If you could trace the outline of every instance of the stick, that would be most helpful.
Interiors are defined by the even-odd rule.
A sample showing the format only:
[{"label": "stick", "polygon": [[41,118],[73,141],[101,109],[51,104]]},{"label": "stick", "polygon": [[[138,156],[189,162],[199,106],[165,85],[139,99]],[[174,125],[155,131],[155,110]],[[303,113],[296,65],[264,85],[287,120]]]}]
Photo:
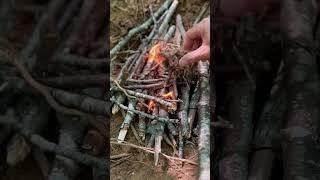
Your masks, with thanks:
[{"label": "stick", "polygon": [[48,152],[53,153],[67,157],[76,161],[77,162],[90,166],[106,167],[106,161],[101,160],[94,157],[83,154],[79,152],[67,149],[63,147],[59,146],[54,143],[50,142],[46,140],[42,137],[36,134],[32,134],[27,130],[23,128],[23,125],[16,120],[12,122],[7,120],[7,119],[0,116],[0,124],[8,126],[12,126],[12,127],[23,135],[28,141],[34,145],[38,146],[41,149]]},{"label": "stick", "polygon": [[124,87],[127,89],[144,89],[157,88],[161,88],[165,86],[165,83],[161,82],[157,83],[144,85],[146,84],[143,85],[141,84],[133,85],[128,85]]},{"label": "stick", "polygon": [[193,125],[197,109],[197,107],[200,97],[200,89],[199,91],[200,87],[199,87],[200,82],[197,82],[197,84],[194,92],[191,97],[189,108],[187,119],[188,119],[189,126],[190,130],[188,136],[186,137],[190,138],[191,136]]},{"label": "stick", "polygon": [[199,61],[198,64],[198,70],[200,74],[200,94],[201,92],[198,108],[198,112],[200,131],[198,148],[199,150],[199,180],[204,180],[210,177],[210,114],[209,101],[210,97],[209,74],[209,66],[207,62]]},{"label": "stick", "polygon": [[165,17],[162,24],[160,26],[158,32],[155,36],[154,38],[157,39],[163,34],[165,30],[168,26],[169,22],[171,19],[171,18],[177,7],[179,2],[177,1],[179,0],[174,0],[169,9],[168,8],[168,12]]},{"label": "stick", "polygon": [[[127,146],[132,147],[134,148],[143,150],[149,153],[153,153],[153,154],[155,153],[151,148],[147,148],[135,145],[136,144],[132,144],[128,142],[122,141],[121,143],[117,142],[114,142],[111,138],[110,144],[114,144],[123,146]],[[194,165],[198,165],[197,163],[187,159],[178,158],[167,155],[163,153],[159,153],[162,155],[166,158],[171,160],[175,160],[187,163]]]},{"label": "stick", "polygon": [[179,158],[183,158],[184,156],[184,139],[182,135],[182,131],[181,124],[178,130],[178,154]]},{"label": "stick", "polygon": [[[121,84],[123,84],[125,80],[125,72],[129,71],[128,70],[128,66],[135,61],[136,55],[135,53],[134,55],[133,55],[128,58],[127,59],[125,63],[117,77],[117,81]],[[116,101],[121,104],[125,101],[126,98],[125,95],[118,93],[116,97]],[[120,109],[120,107],[118,105],[114,104],[112,108],[112,114],[117,114]],[[111,71],[112,73],[112,68]]]},{"label": "stick", "polygon": [[[84,130],[85,130],[87,124],[83,119],[79,121],[77,121],[77,124],[73,123],[71,119],[71,118],[75,118],[75,117],[63,115],[64,114],[57,114],[57,116],[59,123],[60,127],[61,127],[59,135],[59,142],[58,146],[63,147],[70,150],[77,151],[78,151],[79,147],[78,146],[77,141],[81,140],[84,134]],[[49,180],[72,179],[74,179],[78,174],[80,170],[79,164],[78,166],[77,163],[70,159],[59,155],[56,155],[54,161],[53,166],[49,175]]]},{"label": "stick", "polygon": [[[20,98],[18,103],[16,106],[16,112],[19,117],[21,117],[21,125],[31,133],[40,133],[46,126],[48,121],[50,108],[43,99],[36,99],[35,96],[24,96]],[[13,137],[8,144],[7,149],[7,163],[14,166],[21,162],[28,156],[31,151],[30,144],[26,141],[24,137],[17,133]]]},{"label": "stick", "polygon": [[130,127],[136,139],[141,146],[143,144],[139,137],[139,136],[134,126],[135,125],[130,124]]},{"label": "stick", "polygon": [[[271,90],[269,99],[264,106],[259,120],[256,125],[255,130],[253,141],[253,147],[256,149],[262,149],[264,150],[258,150],[254,152],[251,162],[249,174],[249,180],[255,180],[260,178],[264,178],[261,180],[266,180],[271,177],[272,169],[274,162],[275,153],[271,150],[274,148],[280,147],[280,144],[274,143],[280,141],[280,139],[277,141],[277,137],[280,137],[280,130],[285,119],[286,106],[287,98],[285,93],[284,82],[284,72],[281,63],[278,73],[277,77],[274,81],[274,84]],[[271,148],[269,149],[263,149],[264,148]]]},{"label": "stick", "polygon": [[177,21],[179,21],[179,19],[177,15],[176,18],[176,24],[175,33],[173,43],[180,47],[181,45],[182,36],[178,27],[178,22]]},{"label": "stick", "polygon": [[97,59],[88,58],[80,56],[69,54],[57,53],[53,58],[53,62],[56,63],[60,63],[68,65],[75,66],[83,67],[93,69],[101,69],[107,67],[108,61],[109,60],[105,58]]},{"label": "stick", "polygon": [[[110,56],[111,58],[117,54],[124,46],[135,34],[139,33],[144,30],[149,28],[149,26],[153,23],[153,19],[151,16],[148,20],[139,26],[130,30],[127,35],[127,36],[122,39],[110,52]],[[172,0],[166,0],[164,4],[154,13],[154,17],[156,18],[160,17],[160,16],[164,11],[168,9],[170,4],[171,4]]]},{"label": "stick", "polygon": [[170,108],[171,107],[173,107],[173,103],[166,101],[160,98],[157,98],[157,97],[142,93],[130,90],[126,90],[126,92],[130,95],[145,99],[152,100],[160,104]]},{"label": "stick", "polygon": [[[53,97],[59,102],[64,105],[70,107],[68,106],[74,107],[78,109],[81,109],[82,116],[89,116],[85,114],[87,113],[99,115],[107,115],[109,114],[110,104],[109,102],[88,96],[80,94],[70,93],[72,92],[65,91],[58,89],[51,88],[50,91]],[[69,113],[69,115],[76,115],[78,114],[73,114]],[[61,111],[60,111],[60,112],[64,113]]]},{"label": "stick", "polygon": [[[123,141],[125,138],[131,122],[133,119],[137,111],[141,116],[142,114],[147,115],[149,115],[135,110],[134,106],[135,107],[137,103],[137,99],[131,99],[130,98],[128,107],[125,106],[119,103],[114,101],[120,108],[127,110],[127,113],[122,124],[120,128],[121,128],[119,134],[118,139],[119,141]],[[111,101],[113,101],[112,99]]]},{"label": "stick", "polygon": [[28,42],[24,49],[23,49],[21,53],[22,59],[21,58],[22,63],[26,65],[27,69],[32,70],[36,62],[34,61],[37,59],[31,57],[37,47],[41,47],[42,42],[41,41],[41,34],[48,26],[48,21],[55,19],[55,18],[59,12],[59,11],[64,4],[65,4],[66,0],[54,0],[56,1],[51,1],[48,7],[48,9],[42,16],[34,30],[33,33],[28,41]]},{"label": "stick", "polygon": [[173,25],[171,26],[170,27],[168,31],[164,37],[164,41],[167,42],[171,39],[175,31],[175,26]]},{"label": "stick", "polygon": [[156,83],[160,81],[162,82],[166,80],[166,78],[160,78],[156,79],[143,79],[139,80],[135,79],[127,79],[127,82],[130,83]]},{"label": "stick", "polygon": [[[22,64],[18,62],[15,58],[10,59],[8,62],[15,66],[21,75],[28,83],[31,86],[37,90],[44,96],[51,107],[57,111],[61,112],[65,114],[83,116],[87,116],[86,114],[80,111],[75,109],[69,108],[59,105],[59,104],[53,97],[50,93],[50,89],[48,87],[41,84],[34,80],[31,75]],[[62,91],[53,91],[56,92],[64,92]],[[105,109],[104,112],[106,112]],[[103,106],[106,107],[108,106]]]},{"label": "stick", "polygon": [[284,40],[286,47],[284,62],[284,71],[286,72],[285,81],[285,89],[287,97],[287,104],[288,108],[287,112],[285,128],[281,131],[282,135],[282,152],[284,175],[284,179],[316,179],[320,177],[320,174],[318,162],[320,161],[320,153],[317,148],[319,133],[318,135],[319,121],[318,96],[320,87],[319,78],[317,67],[317,59],[315,51],[315,42],[313,36],[313,28],[315,25],[317,14],[317,3],[312,0],[301,1],[285,0],[282,3],[280,20],[282,33],[284,34]]},{"label": "stick", "polygon": [[124,153],[121,154],[110,156],[110,160],[118,159],[121,158],[130,156],[130,154]]},{"label": "stick", "polygon": [[108,81],[108,74],[97,74],[95,75],[79,75],[69,76],[51,77],[47,78],[39,79],[40,82],[44,82],[43,83],[53,87],[81,87],[94,86],[96,85],[101,86],[105,86]]},{"label": "stick", "polygon": [[[228,106],[228,119],[235,127],[231,129],[223,129],[224,134],[223,147],[224,145],[223,151],[228,153],[220,160],[219,165],[220,165],[219,170],[222,179],[231,179],[235,178],[241,180],[248,179],[248,163],[250,150],[252,130],[253,110],[255,94],[255,90],[251,87],[251,82],[247,80],[241,80],[236,83],[232,82],[228,88],[227,92],[230,97],[230,102]],[[230,162],[231,164],[237,163],[239,166],[230,166]]]},{"label": "stick", "polygon": [[[161,144],[163,137],[165,124],[160,122],[157,122],[156,127],[155,148],[154,158],[155,162],[155,166],[157,166],[159,158],[159,154],[161,151]],[[168,118],[168,112],[163,107],[159,107],[159,116],[164,118]],[[166,92],[166,88],[164,88],[160,90],[160,94],[165,94]],[[167,68],[163,67],[161,72],[158,74],[162,74],[167,70],[165,69]],[[171,33],[170,31],[169,33]]]},{"label": "stick", "polygon": [[178,150],[177,150],[175,145],[173,144],[165,132],[163,135],[163,138],[168,145],[172,147],[173,153],[173,155],[178,155]]},{"label": "stick", "polygon": [[176,18],[176,22],[181,35],[183,36],[181,37],[184,37],[186,32],[183,24],[182,19],[180,14],[178,14]]},{"label": "stick", "polygon": [[202,5],[201,10],[199,14],[196,18],[193,24],[193,26],[197,24],[203,17],[203,16],[206,12],[207,11],[209,6],[207,2],[205,2],[203,6]]},{"label": "stick", "polygon": [[[127,107],[121,104],[119,104],[117,103],[119,107],[133,113],[138,114],[145,117],[150,119],[153,120],[157,120],[163,122],[169,122],[176,123],[179,121],[176,119],[171,119],[163,118],[156,116],[152,115],[142,112],[135,110],[134,109],[134,108]],[[116,103],[117,102],[113,99],[111,99],[111,101]]]},{"label": "stick", "polygon": [[189,106],[189,102],[190,86],[188,84],[181,87],[181,98],[183,102],[181,103],[179,108],[178,115],[180,121],[181,127],[180,127],[182,131],[181,132],[183,137],[187,137],[188,136],[190,131],[189,126],[190,128],[187,117],[188,113]]}]

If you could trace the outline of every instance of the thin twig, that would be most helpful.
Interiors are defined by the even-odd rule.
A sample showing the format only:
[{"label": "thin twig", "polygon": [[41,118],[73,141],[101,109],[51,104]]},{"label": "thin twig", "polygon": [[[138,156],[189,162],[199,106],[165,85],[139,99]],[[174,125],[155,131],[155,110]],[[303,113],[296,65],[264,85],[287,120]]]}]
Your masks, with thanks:
[{"label": "thin twig", "polygon": [[193,24],[193,26],[196,24],[200,21],[207,10],[209,6],[207,2],[206,1],[204,5],[203,5],[199,14],[196,18]]},{"label": "thin twig", "polygon": [[141,146],[143,144],[139,137],[139,136],[133,124],[130,124],[130,127],[136,139]]},{"label": "thin twig", "polygon": [[[155,152],[152,148],[148,148],[136,145],[125,141],[121,141],[121,143],[119,143],[115,141],[112,140],[114,139],[111,139],[110,144],[114,144],[117,145],[133,147],[134,148],[143,150],[149,153],[150,153],[154,154]],[[166,158],[170,160],[175,160],[187,163],[194,165],[198,165],[199,164],[195,162],[187,159],[179,158],[170,156],[160,152],[160,154],[164,156]]]},{"label": "thin twig", "polygon": [[[151,17],[145,22],[139,26],[132,29],[129,32],[110,52],[110,56],[111,58],[115,56],[124,46],[134,35],[144,30],[149,28],[149,27],[153,22],[153,18]],[[170,4],[171,4],[172,0],[167,0],[163,5],[163,6],[158,9],[157,12],[154,13],[154,17],[159,17],[164,11],[168,9]]]},{"label": "thin twig", "polygon": [[136,79],[127,79],[127,82],[138,83],[153,83],[161,81],[165,81],[167,79],[165,78],[160,78],[156,79],[140,79],[142,80],[138,79],[140,80]]},{"label": "thin twig", "polygon": [[141,85],[143,84],[131,85],[125,86],[125,88],[130,89],[143,89],[156,88],[160,88],[165,87],[165,83],[161,82],[157,83],[151,84],[144,85],[146,84]]},{"label": "thin twig", "polygon": [[125,89],[121,87],[119,83],[115,80],[112,79],[112,80],[117,86],[126,96],[130,98],[135,99],[136,97],[129,95]]},{"label": "thin twig", "polygon": [[110,156],[110,160],[118,159],[121,158],[125,157],[130,156],[130,154],[124,153],[121,154]]},{"label": "thin twig", "polygon": [[173,103],[166,101],[160,98],[157,98],[157,97],[142,93],[133,91],[131,90],[125,90],[127,93],[133,96],[136,96],[137,97],[146,99],[155,101],[160,104],[168,107],[173,107]]},{"label": "thin twig", "polygon": [[150,119],[153,120],[157,120],[163,122],[170,122],[177,123],[178,121],[178,119],[173,119],[163,118],[153,115],[148,114],[143,112],[132,109],[130,109],[126,106],[117,102],[115,101],[117,100],[111,99],[111,103],[112,102],[116,103],[119,107],[133,113],[138,114],[145,117]]}]

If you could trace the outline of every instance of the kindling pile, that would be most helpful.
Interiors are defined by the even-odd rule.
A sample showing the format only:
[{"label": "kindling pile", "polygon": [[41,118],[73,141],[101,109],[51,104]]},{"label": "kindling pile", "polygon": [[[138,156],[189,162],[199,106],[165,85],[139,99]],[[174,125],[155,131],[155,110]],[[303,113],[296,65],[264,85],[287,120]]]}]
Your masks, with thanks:
[{"label": "kindling pile", "polygon": [[[173,153],[183,159],[184,147],[184,143],[194,135],[198,136],[199,146],[200,173],[209,171],[209,126],[210,122],[209,105],[209,66],[208,62],[200,62],[193,66],[183,69],[178,66],[179,59],[185,54],[181,46],[185,31],[180,14],[176,15],[175,25],[169,24],[178,5],[178,1],[167,0],[155,13],[151,13],[151,17],[143,24],[129,31],[128,35],[121,40],[110,52],[113,59],[131,37],[143,30],[150,31],[148,36],[142,40],[140,45],[135,53],[128,57],[125,62],[116,78],[112,80],[112,85],[111,90],[113,94],[110,100],[114,103],[112,109],[112,115],[122,111],[124,118],[118,137],[118,142],[124,141],[129,129],[133,131],[139,143],[154,149],[155,163],[157,166],[161,147],[162,139],[173,148]],[[114,62],[111,62],[111,73],[115,70]],[[204,16],[207,6],[201,11],[200,16]],[[198,132],[193,133],[193,129],[198,129]],[[196,119],[196,113],[198,109],[198,116]]]}]

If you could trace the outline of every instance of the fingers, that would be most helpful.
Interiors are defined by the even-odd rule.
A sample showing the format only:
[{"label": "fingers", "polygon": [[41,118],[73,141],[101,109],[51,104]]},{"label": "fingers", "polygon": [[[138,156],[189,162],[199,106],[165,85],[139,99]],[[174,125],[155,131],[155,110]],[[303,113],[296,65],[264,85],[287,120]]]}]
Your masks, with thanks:
[{"label": "fingers", "polygon": [[184,38],[183,44],[183,48],[186,50],[192,50],[193,46],[195,41],[197,41],[201,40],[201,29],[200,29],[196,26],[192,28],[187,31]]},{"label": "fingers", "polygon": [[186,66],[198,61],[203,60],[208,60],[210,55],[210,50],[209,46],[202,45],[197,49],[186,54],[181,58],[179,62],[179,66],[182,67]]}]

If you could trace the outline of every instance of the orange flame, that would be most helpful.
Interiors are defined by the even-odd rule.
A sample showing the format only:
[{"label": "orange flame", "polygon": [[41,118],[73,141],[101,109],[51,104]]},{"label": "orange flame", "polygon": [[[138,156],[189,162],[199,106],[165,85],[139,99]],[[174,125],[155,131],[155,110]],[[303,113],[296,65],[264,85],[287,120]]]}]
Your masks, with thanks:
[{"label": "orange flame", "polygon": [[148,56],[148,61],[152,62],[155,61],[159,63],[163,61],[164,60],[166,59],[160,54],[160,52],[161,44],[159,43],[155,45],[150,49]]},{"label": "orange flame", "polygon": [[150,100],[148,104],[148,110],[149,112],[153,112],[155,108],[155,102],[152,100]]},{"label": "orange flame", "polygon": [[163,95],[162,96],[166,99],[173,100],[174,99],[174,95],[172,91],[167,93]]}]

